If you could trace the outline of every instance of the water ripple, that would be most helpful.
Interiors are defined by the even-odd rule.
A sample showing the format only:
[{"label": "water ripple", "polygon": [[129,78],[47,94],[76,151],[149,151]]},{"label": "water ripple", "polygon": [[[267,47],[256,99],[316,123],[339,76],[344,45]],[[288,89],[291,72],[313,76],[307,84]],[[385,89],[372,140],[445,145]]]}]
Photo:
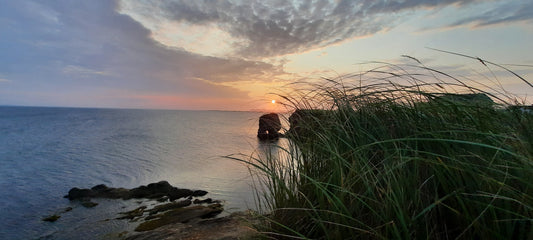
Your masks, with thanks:
[{"label": "water ripple", "polygon": [[[103,183],[110,186],[131,188],[165,179],[178,187],[204,189],[210,192],[209,197],[226,200],[228,209],[244,210],[253,199],[246,167],[239,163],[218,157],[234,153],[252,153],[255,147],[255,122],[260,114],[255,113],[193,111],[112,110],[108,109],[31,108],[21,107],[0,107],[0,190],[0,205],[3,218],[0,218],[0,239],[66,239],[80,237],[82,233],[93,238],[101,238],[114,230],[132,228],[124,221],[98,222],[104,219],[113,217],[108,215],[129,204],[118,201],[103,201],[94,209],[82,209],[62,198],[72,187],[89,187]],[[52,214],[67,206],[74,206],[74,210],[61,216],[61,220],[52,224],[41,221],[42,217]]]}]

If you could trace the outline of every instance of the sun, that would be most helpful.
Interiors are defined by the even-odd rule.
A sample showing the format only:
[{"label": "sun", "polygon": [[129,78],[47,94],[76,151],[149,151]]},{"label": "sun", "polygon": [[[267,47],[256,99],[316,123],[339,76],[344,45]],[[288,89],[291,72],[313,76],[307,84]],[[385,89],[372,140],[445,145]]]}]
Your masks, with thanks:
[{"label": "sun", "polygon": [[276,100],[271,100],[271,103],[274,104],[276,103]]}]

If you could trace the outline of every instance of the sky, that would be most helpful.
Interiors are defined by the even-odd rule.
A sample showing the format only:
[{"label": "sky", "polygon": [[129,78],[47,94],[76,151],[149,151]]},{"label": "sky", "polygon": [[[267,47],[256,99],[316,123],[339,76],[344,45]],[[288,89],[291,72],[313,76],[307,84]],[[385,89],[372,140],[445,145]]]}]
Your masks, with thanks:
[{"label": "sky", "polygon": [[332,77],[362,71],[368,62],[402,63],[407,55],[422,61],[425,65],[470,78],[481,77],[478,82],[497,77],[498,84],[527,103],[532,104],[533,88],[496,67],[492,73],[477,60],[431,50],[437,49],[459,53],[501,64],[533,82],[533,0],[485,0],[291,0],[101,0],[81,1],[59,0],[36,1],[28,0],[0,0],[0,105],[175,109],[198,110],[257,110],[272,111],[279,107],[271,102],[279,92],[285,92],[293,82]]}]

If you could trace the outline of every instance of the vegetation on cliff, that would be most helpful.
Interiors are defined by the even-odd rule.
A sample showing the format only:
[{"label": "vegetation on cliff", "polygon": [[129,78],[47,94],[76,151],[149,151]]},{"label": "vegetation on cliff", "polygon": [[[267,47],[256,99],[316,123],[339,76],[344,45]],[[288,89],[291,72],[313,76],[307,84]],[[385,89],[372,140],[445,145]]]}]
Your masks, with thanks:
[{"label": "vegetation on cliff", "polygon": [[[335,79],[327,79],[317,84],[308,83],[298,94],[283,97],[288,105],[304,116],[291,115],[288,146],[277,149],[278,155],[270,155],[246,161],[262,174],[258,177],[258,204],[267,215],[268,224],[260,227],[275,238],[304,239],[526,239],[533,238],[533,114],[509,106],[521,104],[520,100],[502,89],[475,87],[467,81],[425,66],[413,58],[409,57],[415,64],[400,65],[384,64],[372,70]],[[307,112],[301,109],[322,109]]]}]

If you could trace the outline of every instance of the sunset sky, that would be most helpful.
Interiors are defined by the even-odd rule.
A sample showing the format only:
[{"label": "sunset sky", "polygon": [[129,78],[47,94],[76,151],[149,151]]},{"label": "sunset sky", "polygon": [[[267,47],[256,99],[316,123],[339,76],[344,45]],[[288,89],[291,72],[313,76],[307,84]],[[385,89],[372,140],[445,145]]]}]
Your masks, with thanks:
[{"label": "sunset sky", "polygon": [[[346,0],[285,1],[245,0],[196,1],[190,0],[123,0],[58,1],[0,0],[0,105],[92,107],[221,110],[271,110],[275,93],[293,81],[339,75],[363,70],[361,63],[372,61],[401,62],[401,55],[413,56],[429,66],[459,74],[474,72],[483,75],[485,70],[477,61],[428,49],[435,48],[480,57],[486,60],[502,64],[533,82],[533,0],[501,0],[487,1],[465,0]],[[533,89],[496,69],[495,74],[505,88],[530,102]]]}]

